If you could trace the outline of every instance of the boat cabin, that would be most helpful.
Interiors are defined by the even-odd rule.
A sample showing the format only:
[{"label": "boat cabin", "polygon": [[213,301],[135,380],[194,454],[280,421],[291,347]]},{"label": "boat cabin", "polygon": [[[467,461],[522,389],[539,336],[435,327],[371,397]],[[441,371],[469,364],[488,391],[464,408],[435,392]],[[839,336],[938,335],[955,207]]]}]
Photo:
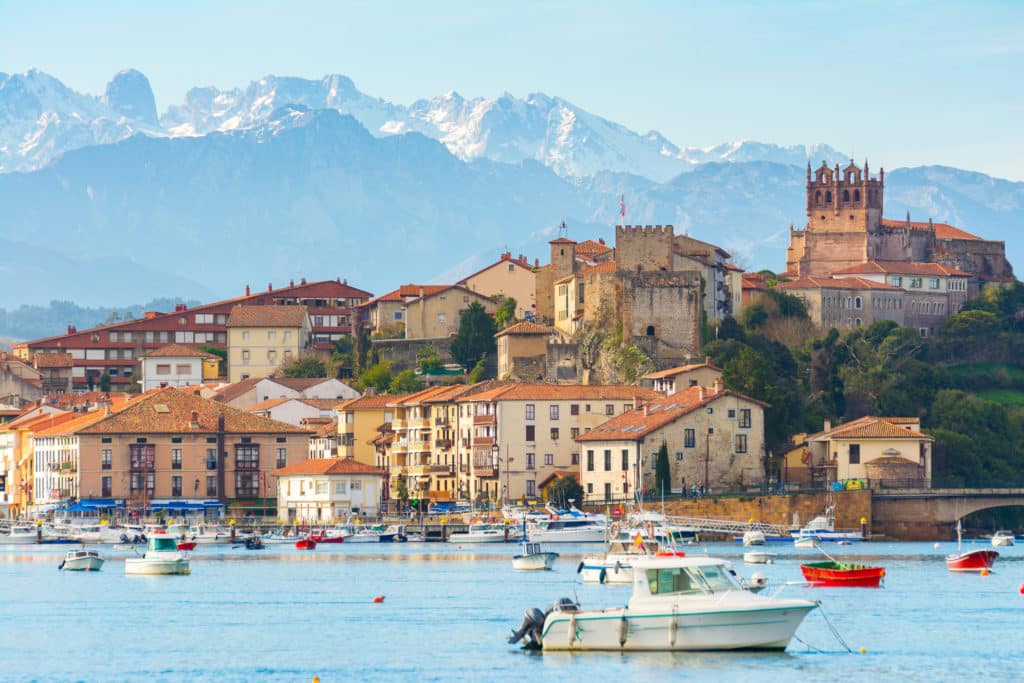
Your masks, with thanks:
[{"label": "boat cabin", "polygon": [[723,560],[712,558],[695,558],[668,557],[662,558],[638,559],[634,566],[634,589],[630,603],[631,607],[635,601],[661,600],[693,596],[700,596],[743,589],[738,583],[730,566]]},{"label": "boat cabin", "polygon": [[178,550],[177,544],[178,540],[176,538],[169,536],[164,535],[160,536],[150,536],[148,542],[148,547],[150,551],[165,552],[177,552]]}]

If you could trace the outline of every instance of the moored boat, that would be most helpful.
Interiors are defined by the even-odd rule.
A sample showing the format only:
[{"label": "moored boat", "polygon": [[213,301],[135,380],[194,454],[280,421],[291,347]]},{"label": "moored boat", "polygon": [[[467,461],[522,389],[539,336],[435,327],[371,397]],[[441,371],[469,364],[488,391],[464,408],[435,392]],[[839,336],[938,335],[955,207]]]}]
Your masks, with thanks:
[{"label": "moored boat", "polygon": [[584,610],[572,599],[562,598],[546,612],[536,609],[528,610],[523,623],[509,638],[510,644],[526,638],[528,648],[549,650],[596,651],[685,651],[753,649],[784,650],[805,616],[819,604],[813,601],[755,594],[740,585],[727,561],[716,557],[642,557],[634,564],[632,596],[626,606],[599,610]]},{"label": "moored boat", "polygon": [[773,563],[778,553],[762,551],[748,551],[743,554],[743,562],[750,564],[769,564]]},{"label": "moored boat", "polygon": [[540,543],[532,543],[527,540],[526,527],[526,521],[525,516],[522,521],[522,545],[520,554],[514,555],[512,561],[513,569],[520,570],[550,570],[559,554],[555,552],[543,551]]},{"label": "moored boat", "polygon": [[639,558],[647,556],[655,556],[659,551],[661,547],[657,541],[651,540],[642,540],[641,543],[611,540],[603,554],[585,555],[577,570],[583,581],[587,583],[615,583],[619,584],[632,583],[633,579],[633,564]]},{"label": "moored boat", "polygon": [[470,525],[465,532],[454,532],[449,535],[448,542],[453,543],[464,544],[501,543],[510,540],[517,540],[520,534],[517,527],[509,527],[503,524],[477,523]]},{"label": "moored boat", "polygon": [[182,540],[177,542],[177,549],[180,551],[192,551],[196,549],[197,543],[196,541],[186,541]]},{"label": "moored boat", "polygon": [[982,549],[965,551],[962,550],[962,525],[958,518],[957,525],[957,552],[946,557],[947,570],[955,572],[985,572],[989,571],[1000,554],[993,550]]},{"label": "moored boat", "polygon": [[820,536],[810,533],[806,534],[803,533],[794,539],[794,547],[799,548],[815,548],[820,544],[822,540]]},{"label": "moored boat", "polygon": [[813,585],[820,586],[843,587],[878,587],[885,575],[885,571],[882,567],[862,565],[830,561],[824,561],[815,563],[801,564],[801,570],[806,580]]},{"label": "moored boat", "polygon": [[1014,545],[1014,535],[1012,531],[1006,530],[999,530],[992,536],[991,541],[992,546],[997,547],[1008,547]]},{"label": "moored boat", "polygon": [[760,546],[765,544],[766,540],[765,534],[761,530],[752,529],[745,532],[742,538],[743,545],[747,547],[754,546]]},{"label": "moored boat", "polygon": [[98,571],[103,567],[105,560],[97,551],[82,549],[68,551],[58,568],[67,571]]},{"label": "moored boat", "polygon": [[140,557],[131,557],[125,560],[125,575],[157,575],[190,574],[190,562],[187,555],[177,549],[177,539],[164,535],[155,535],[148,538],[146,552]]},{"label": "moored boat", "polygon": [[302,550],[312,550],[316,548],[317,542],[313,539],[307,536],[299,539],[295,543],[295,548]]}]

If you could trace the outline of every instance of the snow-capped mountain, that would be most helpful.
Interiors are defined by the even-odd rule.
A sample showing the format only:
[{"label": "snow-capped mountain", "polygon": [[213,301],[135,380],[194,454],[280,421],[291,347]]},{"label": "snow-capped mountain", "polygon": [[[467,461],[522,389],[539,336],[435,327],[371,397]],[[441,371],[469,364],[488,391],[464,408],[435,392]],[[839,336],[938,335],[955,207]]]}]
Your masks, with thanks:
[{"label": "snow-capped mountain", "polygon": [[[376,137],[418,132],[444,143],[453,154],[464,161],[483,159],[508,163],[537,160],[563,177],[580,178],[603,172],[623,172],[663,182],[702,163],[725,161],[764,161],[800,165],[811,159],[845,160],[845,156],[825,145],[787,147],[748,141],[706,147],[681,148],[656,131],[641,134],[585,110],[561,98],[534,92],[521,100],[507,93],[495,99],[465,98],[455,92],[403,106],[361,92],[348,77],[333,74],[317,80],[269,75],[240,89],[192,88],[180,105],[171,105],[158,122],[149,81],[139,71],[125,70],[115,76],[101,99],[77,93],[48,75],[34,70],[18,76],[0,76],[0,171],[39,169],[66,151],[89,145],[114,142],[139,132],[159,136],[192,136],[260,128],[282,108],[330,109],[353,116]],[[2,119],[5,108],[11,120]]]},{"label": "snow-capped mountain", "polygon": [[155,118],[155,105],[147,107],[154,100],[148,80],[138,71],[122,72],[114,77],[102,99],[74,91],[55,78],[37,70],[30,70],[22,74],[0,74],[0,172],[29,171],[44,167],[65,152],[87,146],[115,142],[140,132],[150,135],[164,135]]}]

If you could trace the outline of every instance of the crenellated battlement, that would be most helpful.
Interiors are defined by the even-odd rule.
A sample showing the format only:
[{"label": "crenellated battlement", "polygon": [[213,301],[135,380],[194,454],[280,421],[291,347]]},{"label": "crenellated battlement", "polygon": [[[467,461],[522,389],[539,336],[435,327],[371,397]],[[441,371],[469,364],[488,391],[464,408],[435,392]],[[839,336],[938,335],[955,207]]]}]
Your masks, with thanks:
[{"label": "crenellated battlement", "polygon": [[616,238],[615,254],[617,270],[632,272],[639,270],[673,270],[673,255],[674,229],[673,225],[617,225],[615,230]]}]

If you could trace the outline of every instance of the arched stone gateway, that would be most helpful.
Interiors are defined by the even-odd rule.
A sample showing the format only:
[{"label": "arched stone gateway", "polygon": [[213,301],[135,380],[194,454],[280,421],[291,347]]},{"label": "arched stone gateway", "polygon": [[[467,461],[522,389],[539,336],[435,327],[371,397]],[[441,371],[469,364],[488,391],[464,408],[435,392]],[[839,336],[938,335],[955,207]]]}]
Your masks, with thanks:
[{"label": "arched stone gateway", "polygon": [[1024,506],[1024,488],[1010,489],[910,489],[872,492],[872,528],[874,532],[894,539],[926,541],[955,539],[955,521],[975,512],[1000,507]]}]

